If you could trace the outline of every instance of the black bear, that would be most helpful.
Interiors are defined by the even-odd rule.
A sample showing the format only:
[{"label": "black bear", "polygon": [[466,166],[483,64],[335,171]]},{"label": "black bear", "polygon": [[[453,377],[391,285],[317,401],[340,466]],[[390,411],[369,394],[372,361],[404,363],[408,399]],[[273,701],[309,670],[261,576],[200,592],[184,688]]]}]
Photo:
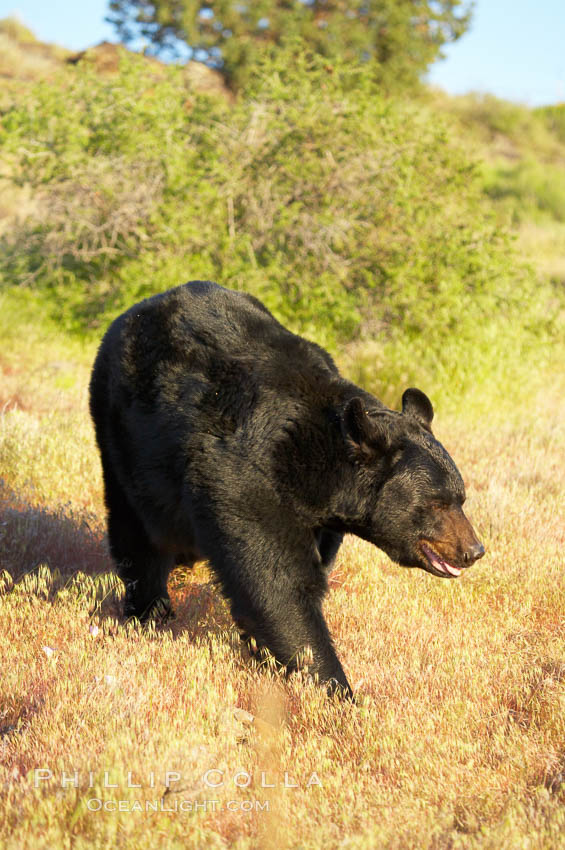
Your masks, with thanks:
[{"label": "black bear", "polygon": [[390,410],[369,393],[341,377],[330,355],[317,345],[287,331],[255,297],[196,280],[138,303],[111,323],[98,351],[90,383],[90,407],[102,460],[110,548],[126,588],[125,615],[143,618],[170,609],[166,580],[175,563],[207,559],[239,627],[291,671],[297,667],[301,651],[309,645],[313,659],[309,669],[331,690],[351,691],[321,611],[329,570],[346,532],[372,542],[402,567],[421,567],[437,577],[454,578],[485,553],[462,509],[465,496],[463,481],[451,457],[430,432],[434,409],[426,395],[415,388],[404,391],[401,412]]}]

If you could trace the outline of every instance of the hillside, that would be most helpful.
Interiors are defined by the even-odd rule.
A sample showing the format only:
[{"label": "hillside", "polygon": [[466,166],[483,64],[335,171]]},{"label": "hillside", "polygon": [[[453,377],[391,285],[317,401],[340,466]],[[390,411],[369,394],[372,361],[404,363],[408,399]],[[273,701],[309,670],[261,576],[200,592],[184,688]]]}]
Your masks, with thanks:
[{"label": "hillside", "polygon": [[[428,90],[424,97],[432,108],[451,121],[458,137],[482,163],[485,191],[494,200],[502,216],[520,236],[520,246],[543,274],[557,281],[565,279],[565,104],[533,109],[488,95],[449,96],[438,90]],[[0,75],[4,80],[3,99],[5,104],[22,92],[26,83],[52,76],[65,67],[88,63],[99,74],[112,74],[118,71],[120,57],[127,53],[126,47],[108,43],[76,53],[55,45],[41,43],[17,18],[0,19]],[[193,61],[185,66],[183,74],[188,90],[221,95],[230,101],[232,95],[223,84],[221,74]],[[23,209],[18,209],[19,219],[28,208],[27,192],[15,195],[12,203],[5,197],[11,192],[6,188],[0,214],[0,232],[10,226],[11,217],[23,198]],[[147,58],[146,62],[158,77],[163,67],[158,60]]]},{"label": "hillside", "polygon": [[436,92],[431,94],[433,105],[452,118],[458,135],[466,140],[482,163],[485,191],[519,237],[519,245],[542,273],[563,287],[565,277],[565,103],[547,107],[531,108],[502,100],[491,95],[451,97]]},{"label": "hillside", "polygon": [[[0,275],[9,302],[20,315],[32,293],[59,325],[79,335],[96,335],[112,315],[135,298],[191,277],[204,277],[255,292],[285,323],[330,347],[350,372],[388,399],[388,386],[425,377],[432,391],[454,402],[477,382],[509,380],[511,371],[528,351],[535,372],[550,352],[544,345],[562,321],[562,202],[560,191],[564,147],[559,128],[559,109],[550,115],[494,101],[452,99],[431,93],[409,100],[383,98],[364,68],[332,67],[294,53],[292,45],[273,62],[259,67],[237,99],[228,98],[215,73],[195,64],[175,69],[108,44],[59,61],[59,71],[37,81],[11,79],[0,129],[4,179],[0,217],[3,251]],[[523,259],[534,261],[537,272],[528,269]]]},{"label": "hillside", "polygon": [[[410,98],[385,99],[365,72],[288,52],[258,68],[239,97],[228,95],[216,74],[196,65],[176,70],[109,44],[77,55],[37,42],[25,28],[3,21],[0,28],[0,463],[0,842],[7,850],[101,847],[158,848],[460,850],[561,846],[565,828],[565,576],[562,565],[565,450],[565,105],[536,111],[488,97],[455,98],[430,90]],[[166,626],[144,628],[121,617],[122,589],[108,552],[100,466],[88,410],[88,378],[99,340],[111,317],[138,298],[194,278],[211,278],[259,296],[286,325],[331,349],[344,373],[396,409],[406,386],[420,386],[434,400],[434,431],[460,467],[469,497],[465,507],[486,547],[486,556],[457,581],[445,582],[419,570],[400,569],[376,548],[349,536],[338,556],[324,613],[358,700],[354,706],[328,699],[303,676],[286,679],[269,659],[258,665],[247,656],[205,564],[174,570],[168,585],[177,617]]]}]

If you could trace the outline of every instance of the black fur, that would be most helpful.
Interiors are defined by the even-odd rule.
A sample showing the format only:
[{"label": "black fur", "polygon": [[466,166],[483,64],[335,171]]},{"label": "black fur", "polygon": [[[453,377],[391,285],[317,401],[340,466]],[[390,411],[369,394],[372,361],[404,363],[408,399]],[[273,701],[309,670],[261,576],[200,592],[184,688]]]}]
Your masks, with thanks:
[{"label": "black fur", "polygon": [[[424,394],[414,388],[404,393],[402,414],[388,409],[378,399],[341,377],[331,357],[318,346],[289,332],[254,297],[225,289],[213,283],[196,281],[140,302],[114,321],[102,341],[92,372],[90,404],[102,460],[111,551],[126,586],[125,614],[146,618],[158,602],[161,612],[168,610],[167,576],[175,563],[207,558],[240,628],[270,649],[278,660],[293,670],[302,647],[311,646],[314,661],[310,668],[322,680],[351,692],[321,612],[328,573],[346,531],[373,542],[400,564],[434,571],[421,549],[420,541],[444,538],[440,507],[460,512],[464,496],[463,482],[450,456],[431,434],[432,405]],[[464,567],[465,532],[457,535],[458,563]]]}]

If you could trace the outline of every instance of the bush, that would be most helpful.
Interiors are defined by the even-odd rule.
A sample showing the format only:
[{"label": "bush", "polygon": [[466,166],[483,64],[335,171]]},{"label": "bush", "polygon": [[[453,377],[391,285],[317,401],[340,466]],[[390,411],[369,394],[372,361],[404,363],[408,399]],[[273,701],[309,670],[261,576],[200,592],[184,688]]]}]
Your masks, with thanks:
[{"label": "bush", "polygon": [[542,118],[549,131],[556,136],[561,143],[565,145],[565,103],[536,108],[533,112]]},{"label": "bush", "polygon": [[499,162],[485,171],[485,189],[492,199],[506,201],[516,222],[546,217],[561,222],[565,222],[565,168],[542,163],[531,158],[526,158],[516,163]]},{"label": "bush", "polygon": [[[448,378],[456,391],[470,385],[491,363],[493,349],[516,340],[527,323],[523,312],[532,299],[540,300],[529,275],[515,263],[510,237],[501,232],[482,193],[480,174],[435,114],[423,107],[382,99],[366,71],[328,65],[290,50],[258,69],[246,92],[234,105],[188,91],[176,69],[156,72],[137,57],[124,60],[118,76],[102,77],[87,68],[69,68],[56,84],[36,84],[26,99],[3,116],[1,140],[21,182],[31,182],[42,198],[41,214],[5,242],[0,269],[4,285],[28,286],[44,293],[62,324],[81,333],[99,329],[115,313],[138,298],[194,278],[206,278],[257,294],[285,324],[336,351],[346,343],[379,338],[374,370],[365,362],[366,379],[386,395],[386,381],[411,381],[424,373],[440,387]],[[536,333],[545,322],[536,318]]]},{"label": "bush", "polygon": [[463,131],[469,130],[485,143],[490,145],[497,140],[507,139],[510,151],[515,157],[522,152],[534,153],[547,159],[561,160],[563,152],[558,133],[550,116],[552,108],[545,115],[545,109],[532,109],[524,105],[502,99],[490,94],[471,94],[453,97],[439,105],[458,118]]}]

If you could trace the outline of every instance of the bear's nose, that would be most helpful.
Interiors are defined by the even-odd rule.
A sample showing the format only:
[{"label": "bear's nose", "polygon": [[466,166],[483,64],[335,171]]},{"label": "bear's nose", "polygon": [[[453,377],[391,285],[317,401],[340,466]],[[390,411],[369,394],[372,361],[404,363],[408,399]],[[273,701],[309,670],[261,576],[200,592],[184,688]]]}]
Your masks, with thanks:
[{"label": "bear's nose", "polygon": [[479,541],[468,548],[464,553],[464,560],[467,565],[470,565],[479,559],[485,554],[485,550],[483,545]]}]

